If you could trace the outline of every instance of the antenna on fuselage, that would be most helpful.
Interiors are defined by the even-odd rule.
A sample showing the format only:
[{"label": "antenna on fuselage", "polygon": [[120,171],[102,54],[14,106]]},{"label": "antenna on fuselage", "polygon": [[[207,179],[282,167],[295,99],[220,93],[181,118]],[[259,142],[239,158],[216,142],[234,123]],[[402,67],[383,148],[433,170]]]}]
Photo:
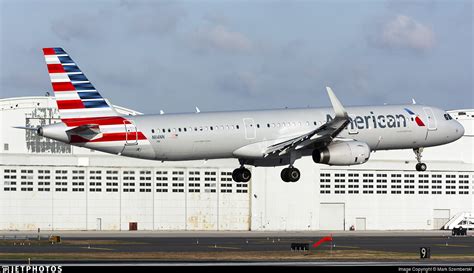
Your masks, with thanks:
[{"label": "antenna on fuselage", "polygon": [[162,110],[160,110],[160,115],[162,115],[166,113]]},{"label": "antenna on fuselage", "polygon": [[196,106],[195,109],[196,109],[196,113],[200,113],[201,112],[199,108]]},{"label": "antenna on fuselage", "polygon": [[414,98],[412,98],[412,104],[417,104]]}]

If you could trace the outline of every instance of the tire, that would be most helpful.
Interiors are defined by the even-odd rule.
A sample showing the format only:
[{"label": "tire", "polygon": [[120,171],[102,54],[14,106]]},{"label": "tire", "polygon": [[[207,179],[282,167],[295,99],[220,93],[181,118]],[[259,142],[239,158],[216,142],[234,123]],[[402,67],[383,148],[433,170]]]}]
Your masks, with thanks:
[{"label": "tire", "polygon": [[425,163],[420,163],[416,164],[416,170],[420,172],[422,172],[426,171],[427,167]]},{"label": "tire", "polygon": [[297,182],[300,178],[300,171],[296,168],[290,168],[288,172],[287,171],[287,175],[290,181],[293,182]]},{"label": "tire", "polygon": [[243,168],[240,172],[240,177],[239,177],[241,182],[247,183],[251,178],[251,174],[250,170],[246,169],[247,168]]},{"label": "tire", "polygon": [[288,178],[288,174],[289,168],[284,168],[281,172],[281,179],[285,182],[290,182]]},{"label": "tire", "polygon": [[239,169],[235,169],[232,174],[232,179],[236,182],[238,183],[241,182],[240,179],[240,170],[241,172],[240,167]]}]

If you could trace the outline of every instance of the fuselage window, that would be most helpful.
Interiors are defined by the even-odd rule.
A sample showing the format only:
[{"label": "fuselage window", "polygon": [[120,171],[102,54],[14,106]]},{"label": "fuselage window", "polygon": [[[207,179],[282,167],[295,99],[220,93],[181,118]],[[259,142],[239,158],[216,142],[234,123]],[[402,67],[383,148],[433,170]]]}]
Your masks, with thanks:
[{"label": "fuselage window", "polygon": [[213,126],[210,126],[210,130],[213,130]]},{"label": "fuselage window", "polygon": [[166,131],[167,130],[163,128],[162,132],[165,133]]},{"label": "fuselage window", "polygon": [[315,127],[317,124],[317,122],[315,120],[314,123]]},{"label": "fuselage window", "polygon": [[183,128],[184,132],[187,132],[187,129],[185,128]]},{"label": "fuselage window", "polygon": [[178,131],[181,132],[181,128],[178,128]]},{"label": "fuselage window", "polygon": [[268,123],[267,122],[267,127],[270,128],[270,124]]},{"label": "fuselage window", "polygon": [[236,125],[236,129],[239,129],[239,125]]},{"label": "fuselage window", "polygon": [[194,129],[196,132],[198,130],[196,126]]},{"label": "fuselage window", "polygon": [[260,128],[260,126],[261,125],[257,124],[257,128]]},{"label": "fuselage window", "polygon": [[171,129],[168,129],[169,134],[171,131]]},{"label": "fuselage window", "polygon": [[153,129],[150,131],[153,133],[155,133],[155,130]]}]

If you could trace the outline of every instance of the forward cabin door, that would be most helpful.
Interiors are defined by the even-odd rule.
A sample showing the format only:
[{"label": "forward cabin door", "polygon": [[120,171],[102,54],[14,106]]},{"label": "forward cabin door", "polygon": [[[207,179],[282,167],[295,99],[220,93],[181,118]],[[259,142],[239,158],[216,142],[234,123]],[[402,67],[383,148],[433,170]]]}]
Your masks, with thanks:
[{"label": "forward cabin door", "polygon": [[431,108],[424,107],[423,109],[426,115],[426,119],[428,124],[427,123],[428,129],[429,130],[436,130],[437,128],[437,122],[434,114]]},{"label": "forward cabin door", "polygon": [[256,126],[253,119],[251,118],[244,118],[243,121],[244,122],[245,138],[249,140],[257,138],[256,137]]}]

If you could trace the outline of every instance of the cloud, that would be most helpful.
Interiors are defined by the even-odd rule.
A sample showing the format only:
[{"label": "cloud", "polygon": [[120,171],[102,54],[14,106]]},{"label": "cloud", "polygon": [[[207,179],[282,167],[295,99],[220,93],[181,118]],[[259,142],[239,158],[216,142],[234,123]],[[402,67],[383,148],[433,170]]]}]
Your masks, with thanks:
[{"label": "cloud", "polygon": [[[100,39],[120,36],[125,37],[155,34],[163,35],[175,32],[180,21],[185,16],[185,12],[178,6],[171,3],[161,2],[151,3],[147,5],[138,4],[133,6],[127,1],[123,1],[118,4],[111,4],[99,9],[81,12],[77,12],[74,14],[52,19],[51,29],[56,36],[65,41],[69,41],[73,39],[81,40]],[[71,20],[71,18],[82,18],[80,23],[76,20]]]},{"label": "cloud", "polygon": [[252,96],[259,95],[258,81],[257,77],[254,73],[248,72],[235,72],[231,73],[227,73],[217,78],[216,83],[218,90],[222,92],[226,92],[237,94],[244,94],[248,96]]},{"label": "cloud", "polygon": [[253,42],[247,37],[243,34],[239,32],[231,31],[226,27],[222,25],[217,25],[210,27],[205,27],[197,29],[194,34],[194,39],[199,50],[215,49],[233,52],[250,52],[254,47]]},{"label": "cloud", "polygon": [[432,29],[420,23],[408,16],[399,14],[394,18],[385,23],[373,41],[376,46],[384,48],[412,49],[420,51],[428,50],[434,47],[435,43],[435,35]]}]

